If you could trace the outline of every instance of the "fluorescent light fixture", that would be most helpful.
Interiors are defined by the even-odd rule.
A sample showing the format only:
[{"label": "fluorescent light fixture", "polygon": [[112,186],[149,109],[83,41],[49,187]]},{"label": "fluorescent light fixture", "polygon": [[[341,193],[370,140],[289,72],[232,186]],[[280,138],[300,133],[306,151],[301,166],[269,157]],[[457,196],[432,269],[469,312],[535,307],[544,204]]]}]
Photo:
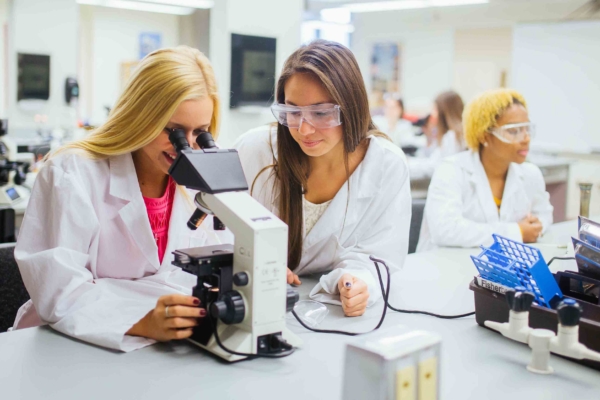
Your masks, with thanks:
[{"label": "fluorescent light fixture", "polygon": [[367,2],[361,3],[352,3],[344,4],[342,7],[346,8],[355,13],[384,11],[399,10],[416,9],[438,7],[445,7],[467,5],[484,4],[489,3],[489,0],[397,0],[395,1]]},{"label": "fluorescent light fixture", "polygon": [[155,3],[174,6],[194,8],[201,9],[211,9],[214,5],[214,0],[138,0],[136,1],[151,3]]},{"label": "fluorescent light fixture", "polygon": [[123,9],[161,13],[165,14],[186,15],[192,14],[195,10],[195,8],[174,6],[170,5],[148,3],[136,1],[122,0],[77,0],[77,3],[81,4],[99,6]]}]

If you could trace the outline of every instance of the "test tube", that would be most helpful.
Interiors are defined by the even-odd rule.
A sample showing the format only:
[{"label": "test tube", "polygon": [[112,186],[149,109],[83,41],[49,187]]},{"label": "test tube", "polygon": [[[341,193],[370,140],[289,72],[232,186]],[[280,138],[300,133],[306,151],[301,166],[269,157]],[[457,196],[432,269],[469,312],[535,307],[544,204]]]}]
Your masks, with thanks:
[{"label": "test tube", "polygon": [[580,193],[580,210],[579,214],[584,217],[589,218],[589,210],[591,195],[592,183],[579,183]]}]

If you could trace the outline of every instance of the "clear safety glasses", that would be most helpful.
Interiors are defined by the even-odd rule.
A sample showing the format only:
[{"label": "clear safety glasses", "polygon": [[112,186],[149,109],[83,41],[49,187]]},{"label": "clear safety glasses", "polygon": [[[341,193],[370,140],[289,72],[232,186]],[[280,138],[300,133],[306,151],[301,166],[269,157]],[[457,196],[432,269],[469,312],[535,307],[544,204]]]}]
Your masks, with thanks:
[{"label": "clear safety glasses", "polygon": [[490,130],[490,132],[500,140],[506,143],[516,143],[524,141],[527,138],[534,138],[535,134],[535,125],[529,122],[524,123],[509,124]]},{"label": "clear safety glasses", "polygon": [[324,104],[302,107],[274,103],[271,107],[272,112],[279,123],[289,128],[295,129],[299,129],[303,122],[307,122],[316,129],[323,129],[335,127],[341,125],[341,113],[339,105],[329,104]]}]

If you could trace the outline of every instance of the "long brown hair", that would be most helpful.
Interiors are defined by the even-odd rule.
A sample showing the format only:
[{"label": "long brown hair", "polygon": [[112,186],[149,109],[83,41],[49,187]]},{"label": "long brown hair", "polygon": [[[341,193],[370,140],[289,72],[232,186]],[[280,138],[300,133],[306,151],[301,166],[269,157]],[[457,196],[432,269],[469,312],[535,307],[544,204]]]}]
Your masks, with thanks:
[{"label": "long brown hair", "polygon": [[438,110],[438,121],[437,125],[438,133],[437,139],[439,144],[441,143],[442,137],[450,130],[454,131],[458,143],[464,143],[463,138],[462,117],[464,106],[463,101],[459,94],[454,91],[448,91],[442,93],[435,99],[435,103]]},{"label": "long brown hair", "polygon": [[[275,98],[279,104],[285,104],[285,84],[296,73],[310,73],[319,80],[331,97],[334,103],[340,106],[343,132],[344,159],[347,175],[349,177],[348,155],[356,150],[360,143],[370,134],[386,136],[378,132],[371,118],[365,86],[358,64],[352,52],[341,44],[323,40],[317,40],[296,50],[286,61],[276,87]],[[288,267],[293,270],[300,264],[303,242],[303,218],[302,195],[310,172],[309,168],[308,157],[293,138],[288,127],[277,123],[277,142],[278,158],[274,164],[275,182],[275,192],[279,193],[279,216],[288,226]]]}]

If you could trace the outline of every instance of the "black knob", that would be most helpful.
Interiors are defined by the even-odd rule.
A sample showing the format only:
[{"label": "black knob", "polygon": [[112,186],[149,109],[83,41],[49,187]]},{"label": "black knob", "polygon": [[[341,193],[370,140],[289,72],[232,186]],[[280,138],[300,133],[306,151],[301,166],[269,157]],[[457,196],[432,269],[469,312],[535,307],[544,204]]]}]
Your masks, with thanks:
[{"label": "black knob", "polygon": [[562,326],[577,326],[579,322],[582,310],[578,302],[573,299],[567,298],[560,302],[557,308],[557,311],[559,322]]},{"label": "black knob", "polygon": [[214,139],[211,133],[207,132],[201,132],[196,139],[196,142],[201,149],[211,148],[215,148],[216,146]]},{"label": "black knob", "polygon": [[226,229],[226,227],[225,225],[218,217],[214,216],[213,221],[213,229],[221,231]]},{"label": "black knob", "polygon": [[299,292],[296,290],[292,288],[288,288],[287,290],[286,307],[286,312],[288,312],[292,311],[292,310],[299,299]]},{"label": "black knob", "polygon": [[185,131],[182,129],[172,129],[169,134],[169,139],[175,148],[178,153],[185,149],[190,147],[186,137]]},{"label": "black knob", "polygon": [[533,302],[535,298],[533,294],[525,291],[525,288],[517,287],[516,290],[507,290],[505,294],[508,304],[511,310],[517,312],[522,312],[529,311]]},{"label": "black knob", "polygon": [[211,304],[210,310],[212,317],[220,319],[224,324],[236,324],[242,322],[245,316],[245,307],[243,299],[239,292],[235,291],[230,291],[225,293],[221,297],[221,299]]},{"label": "black knob", "polygon": [[233,281],[236,286],[244,286],[248,285],[249,281],[248,273],[244,272],[239,272],[233,275]]}]

